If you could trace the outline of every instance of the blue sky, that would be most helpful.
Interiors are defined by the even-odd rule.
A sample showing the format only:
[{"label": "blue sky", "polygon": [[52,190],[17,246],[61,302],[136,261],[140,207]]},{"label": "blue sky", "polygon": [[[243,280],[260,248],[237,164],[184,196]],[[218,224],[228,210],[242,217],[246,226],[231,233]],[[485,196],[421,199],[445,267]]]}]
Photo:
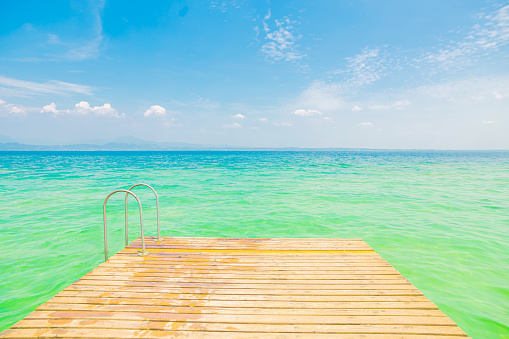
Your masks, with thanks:
[{"label": "blue sky", "polygon": [[509,149],[509,1],[503,1],[306,1],[144,1],[100,1],[1,1],[0,7],[0,133],[24,143],[63,143],[98,142],[127,135],[149,140],[262,147],[361,147],[382,148]]}]

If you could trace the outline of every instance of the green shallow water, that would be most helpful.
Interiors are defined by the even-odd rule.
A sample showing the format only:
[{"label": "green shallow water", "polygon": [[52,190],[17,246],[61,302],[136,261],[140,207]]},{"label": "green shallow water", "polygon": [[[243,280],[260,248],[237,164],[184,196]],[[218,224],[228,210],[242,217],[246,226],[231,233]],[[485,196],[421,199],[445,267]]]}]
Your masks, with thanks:
[{"label": "green shallow water", "polygon": [[[118,188],[127,188],[134,183],[145,182],[157,189],[160,198],[162,236],[277,237],[301,237],[362,238],[421,290],[473,338],[509,338],[509,152],[387,152],[200,152],[22,153],[8,152],[0,153],[0,330],[7,328],[103,261],[102,204],[107,194]],[[110,256],[124,247],[123,221],[123,195],[116,195],[108,203]],[[144,206],[146,235],[156,235],[155,204],[151,190],[135,188]],[[139,236],[136,205],[130,203],[130,241]]]}]

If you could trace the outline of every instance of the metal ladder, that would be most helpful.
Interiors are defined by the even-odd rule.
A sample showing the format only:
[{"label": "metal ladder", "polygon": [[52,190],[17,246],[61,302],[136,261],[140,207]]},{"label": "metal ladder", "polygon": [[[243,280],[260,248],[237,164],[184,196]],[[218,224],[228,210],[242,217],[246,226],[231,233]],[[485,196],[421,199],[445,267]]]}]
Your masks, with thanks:
[{"label": "metal ladder", "polygon": [[143,183],[139,183],[132,186],[127,190],[123,189],[119,189],[112,192],[107,196],[104,202],[103,207],[104,233],[104,241],[105,263],[108,259],[107,236],[107,229],[106,206],[109,198],[113,195],[117,193],[122,192],[126,194],[125,197],[125,245],[128,246],[128,228],[127,205],[127,199],[130,194],[135,198],[138,203],[139,207],[140,217],[141,237],[142,243],[142,251],[137,252],[139,256],[146,256],[151,253],[145,250],[143,219],[142,205],[139,199],[131,190],[138,186],[144,186],[150,188],[153,192],[156,198],[157,214],[157,232],[158,234],[157,241],[161,241],[160,235],[159,212],[159,201],[157,192],[149,185]]}]

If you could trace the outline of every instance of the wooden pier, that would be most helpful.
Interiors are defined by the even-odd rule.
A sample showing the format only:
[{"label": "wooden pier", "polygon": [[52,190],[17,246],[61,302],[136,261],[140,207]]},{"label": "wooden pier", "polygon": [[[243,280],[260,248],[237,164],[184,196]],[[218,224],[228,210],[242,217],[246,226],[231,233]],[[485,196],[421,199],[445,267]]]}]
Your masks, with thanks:
[{"label": "wooden pier", "polygon": [[142,257],[137,254],[141,247],[140,238],[71,285],[7,330],[0,333],[0,338],[204,338],[415,338],[451,338],[466,337],[465,333],[395,269],[361,239],[245,239],[223,238],[164,238],[159,242],[146,236],[146,248],[152,254]]}]

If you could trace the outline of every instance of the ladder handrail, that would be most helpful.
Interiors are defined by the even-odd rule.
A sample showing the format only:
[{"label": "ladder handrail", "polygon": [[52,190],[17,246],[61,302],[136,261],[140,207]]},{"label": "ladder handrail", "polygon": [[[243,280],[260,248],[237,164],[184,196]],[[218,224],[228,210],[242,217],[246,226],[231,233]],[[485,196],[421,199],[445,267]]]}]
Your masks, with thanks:
[{"label": "ladder handrail", "polygon": [[[123,189],[119,189],[110,193],[106,198],[103,205],[104,232],[105,255],[105,263],[108,259],[107,248],[107,228],[106,209],[107,201],[113,194],[121,192],[125,192],[127,197],[130,193],[137,201],[139,206],[140,216],[141,235],[142,243],[142,252],[138,252],[138,255],[143,256],[150,254],[150,253],[145,251],[144,235],[143,220],[142,207],[141,203],[139,199],[135,194],[128,190]],[[127,237],[127,232],[126,236]]]},{"label": "ladder handrail", "polygon": [[[156,199],[157,221],[157,241],[161,241],[160,232],[159,211],[159,202],[158,195],[154,188],[147,184],[143,183],[139,183],[132,186],[128,189],[129,193],[134,188],[138,186],[143,186],[147,187],[151,189],[155,195]],[[125,201],[125,239],[126,247],[128,244],[128,218],[127,209],[128,211],[127,202],[128,195],[126,192]]]}]

